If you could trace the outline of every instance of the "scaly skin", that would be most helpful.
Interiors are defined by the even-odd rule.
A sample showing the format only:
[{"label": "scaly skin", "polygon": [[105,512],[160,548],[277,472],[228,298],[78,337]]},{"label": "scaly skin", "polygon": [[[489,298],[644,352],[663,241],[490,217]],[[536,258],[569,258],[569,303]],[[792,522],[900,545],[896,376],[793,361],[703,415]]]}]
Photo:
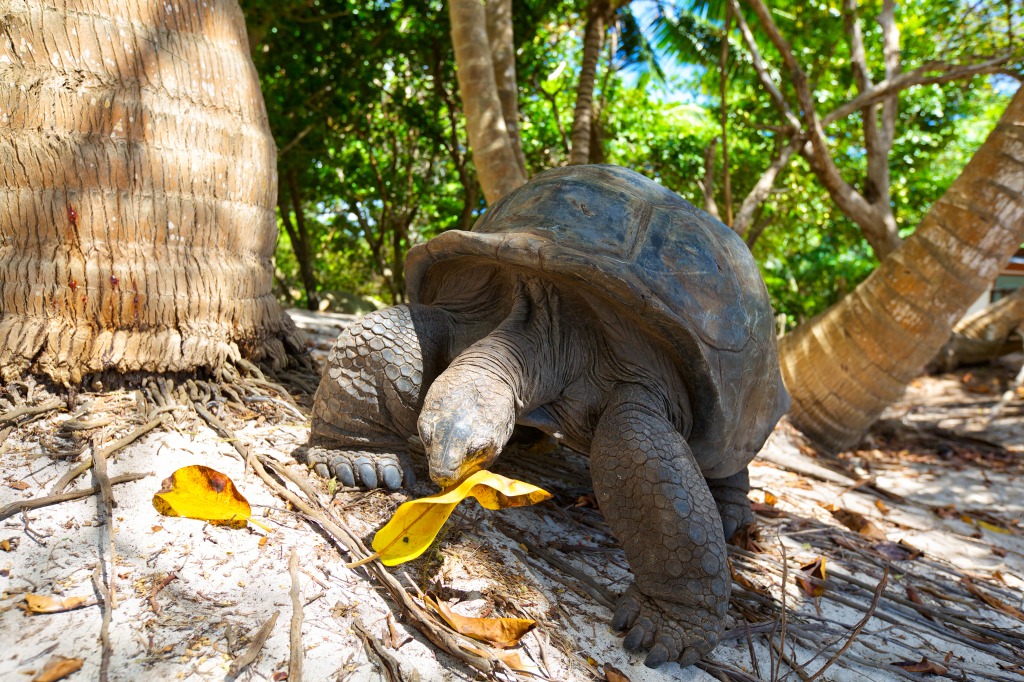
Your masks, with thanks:
[{"label": "scaly skin", "polygon": [[632,650],[649,649],[645,664],[653,668],[673,659],[690,666],[717,644],[725,622],[730,584],[722,526],[714,500],[683,437],[667,419],[665,399],[637,384],[622,384],[614,391],[595,431],[591,449],[591,469],[598,505],[624,550],[636,580],[617,604],[611,624],[617,629],[628,631],[623,645]]},{"label": "scaly skin", "polygon": [[[504,318],[453,340],[468,314],[421,306],[399,306],[356,321],[343,333],[329,358],[315,402],[309,461],[318,473],[364,487],[398,487],[410,475],[403,472],[407,439],[418,431],[427,452],[431,477],[443,487],[492,462],[506,442],[516,421],[535,408],[547,405],[568,433],[575,433],[574,447],[590,451],[594,487],[602,511],[624,548],[636,580],[619,601],[611,624],[627,631],[626,648],[650,650],[645,662],[653,667],[672,660],[689,666],[714,647],[722,631],[730,583],[723,536],[723,516],[727,531],[743,521],[745,472],[706,483],[685,439],[692,416],[685,390],[656,377],[667,377],[652,358],[649,370],[616,362],[598,336],[579,319],[580,303],[551,285],[537,280],[520,282]],[[618,340],[637,353],[645,350],[624,325]]]},{"label": "scaly skin", "polygon": [[328,358],[314,402],[310,443],[305,461],[324,478],[336,477],[343,485],[395,489],[416,480],[405,456],[408,439],[416,433],[416,424],[425,390],[442,369],[449,340],[449,320],[445,312],[435,308],[414,305],[393,307],[367,315],[348,326],[339,337]]},{"label": "scaly skin", "polygon": [[753,522],[753,515],[748,495],[750,487],[748,471],[746,467],[739,472],[729,477],[717,479],[707,479],[707,483],[714,498],[722,522],[725,540],[729,541],[737,531]]}]

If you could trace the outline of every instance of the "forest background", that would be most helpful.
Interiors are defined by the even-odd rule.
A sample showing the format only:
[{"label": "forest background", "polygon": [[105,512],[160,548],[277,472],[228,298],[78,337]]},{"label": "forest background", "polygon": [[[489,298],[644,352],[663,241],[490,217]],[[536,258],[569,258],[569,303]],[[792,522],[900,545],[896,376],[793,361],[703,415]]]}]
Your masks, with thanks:
[{"label": "forest background", "polygon": [[[594,78],[588,162],[620,164],[646,174],[737,228],[753,250],[784,332],[828,308],[866,277],[878,264],[877,252],[856,222],[842,211],[805,156],[786,148],[791,139],[758,69],[758,59],[787,98],[797,99],[790,71],[757,22],[737,22],[723,0],[688,2],[578,2],[526,0],[512,6],[520,141],[527,176],[572,162],[572,132],[589,27],[598,13],[605,15]],[[285,305],[357,311],[405,300],[402,263],[409,247],[449,228],[468,229],[486,206],[470,152],[455,67],[447,6],[440,1],[402,0],[395,2],[242,0],[249,38],[278,148],[280,237],[277,250],[276,292]],[[891,217],[900,236],[906,238],[963,169],[1005,109],[1021,78],[1018,31],[1024,15],[1012,2],[931,0],[886,7],[896,17],[902,74],[918,69],[923,75],[898,92],[888,164]],[[883,2],[772,2],[771,15],[805,71],[819,112],[834,112],[864,90],[858,60],[876,74],[887,74]],[[825,131],[838,174],[859,194],[870,197],[869,156],[862,109],[832,121]],[[767,168],[777,172],[761,201],[749,200]],[[858,24],[863,53],[857,58],[851,23]],[[752,56],[744,32],[761,48]]]}]

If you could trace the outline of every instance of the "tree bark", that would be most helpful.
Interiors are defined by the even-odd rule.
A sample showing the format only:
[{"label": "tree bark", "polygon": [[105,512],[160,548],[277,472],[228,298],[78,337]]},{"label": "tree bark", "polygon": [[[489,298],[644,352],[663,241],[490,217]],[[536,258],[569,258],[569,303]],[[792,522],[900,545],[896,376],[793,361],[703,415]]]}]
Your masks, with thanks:
[{"label": "tree bark", "polygon": [[944,371],[951,371],[960,366],[984,363],[1006,354],[1021,350],[1021,336],[1024,329],[1024,286],[959,322],[954,329],[952,335],[937,356],[934,364]]},{"label": "tree bark", "polygon": [[511,0],[486,0],[487,33],[491,51],[498,94],[507,131],[522,175],[526,177],[525,157],[522,148],[518,120],[518,93],[515,63],[515,55]]},{"label": "tree bark", "polygon": [[1024,240],[1024,89],[1018,91],[991,134],[947,192],[934,204],[914,234],[849,295],[820,316],[798,327],[780,341],[782,373],[793,400],[791,419],[797,427],[826,446],[839,449],[856,443],[886,406],[899,397],[907,385],[949,338],[952,327]]},{"label": "tree bark", "polygon": [[496,78],[491,46],[488,38],[485,6],[478,0],[450,0],[451,33],[457,67],[457,77],[462,98],[467,130],[477,172],[487,203],[492,205],[505,194],[525,183],[526,177],[520,166],[506,123]]},{"label": "tree bark", "polygon": [[608,0],[593,0],[588,7],[588,17],[584,36],[583,55],[571,135],[571,150],[570,165],[590,164],[591,160],[591,152],[590,148],[594,109],[593,102],[598,62],[604,44],[605,28],[610,9]]},{"label": "tree bark", "polygon": [[6,381],[27,372],[43,374],[64,385],[78,384],[87,373],[213,369],[243,357],[279,366],[304,343],[272,296],[277,181],[275,151],[256,73],[249,55],[245,26],[237,2],[140,1],[126,4],[103,2],[63,9],[36,3],[4,3],[5,40],[0,40],[0,374]]}]

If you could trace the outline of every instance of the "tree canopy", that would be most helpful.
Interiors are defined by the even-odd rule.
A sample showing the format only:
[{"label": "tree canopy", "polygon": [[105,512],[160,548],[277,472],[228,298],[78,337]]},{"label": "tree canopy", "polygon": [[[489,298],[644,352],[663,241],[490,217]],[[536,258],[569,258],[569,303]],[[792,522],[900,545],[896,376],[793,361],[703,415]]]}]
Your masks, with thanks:
[{"label": "tree canopy", "polygon": [[[786,329],[827,309],[867,276],[885,253],[911,233],[932,204],[954,180],[996,122],[1021,78],[1023,49],[1015,35],[1024,14],[1013,2],[938,0],[896,5],[888,0],[799,2],[732,1],[590,3],[546,0],[516,1],[512,12],[519,129],[527,176],[572,161],[573,124],[588,27],[596,10],[604,11],[603,32],[593,83],[589,159],[638,169],[732,224],[752,248]],[[365,2],[251,0],[242,4],[279,154],[278,292],[284,301],[317,307],[323,297],[345,292],[389,303],[405,300],[401,264],[408,246],[450,228],[467,229],[486,206],[471,154],[445,3],[420,0]],[[804,123],[812,106],[821,136]]]}]

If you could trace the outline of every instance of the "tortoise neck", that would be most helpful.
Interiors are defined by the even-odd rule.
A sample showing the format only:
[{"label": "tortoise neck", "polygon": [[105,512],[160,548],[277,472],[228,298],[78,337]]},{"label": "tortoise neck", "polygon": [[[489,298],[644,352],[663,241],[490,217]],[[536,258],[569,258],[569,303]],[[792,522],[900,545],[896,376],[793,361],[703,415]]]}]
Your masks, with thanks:
[{"label": "tortoise neck", "polygon": [[515,418],[557,398],[583,365],[585,349],[581,332],[573,321],[578,315],[566,314],[565,307],[570,304],[552,283],[536,278],[524,278],[517,282],[513,302],[508,315],[493,331],[468,348],[452,363],[453,367],[464,366],[471,369],[474,376],[489,377],[488,384],[505,386],[515,407]]}]

